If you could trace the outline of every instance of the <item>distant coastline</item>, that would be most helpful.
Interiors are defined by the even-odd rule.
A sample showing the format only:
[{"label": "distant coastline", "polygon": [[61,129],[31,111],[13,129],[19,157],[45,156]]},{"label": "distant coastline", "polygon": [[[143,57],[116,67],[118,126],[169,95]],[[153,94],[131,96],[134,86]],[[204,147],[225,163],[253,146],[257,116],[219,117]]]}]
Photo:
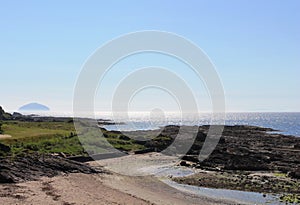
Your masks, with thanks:
[{"label": "distant coastline", "polygon": [[[226,118],[225,125],[245,125],[265,127],[271,128],[278,131],[279,133],[289,135],[300,137],[300,112],[230,112],[226,114]],[[173,113],[166,113],[166,120],[156,119],[155,123],[148,120],[148,112],[138,112],[128,113],[131,117],[131,122],[134,126],[134,128],[128,125],[125,117],[120,116],[114,119],[112,113],[108,112],[96,112],[95,114],[96,118],[101,119],[112,120],[112,121],[124,123],[124,124],[116,126],[110,125],[105,126],[106,129],[110,130],[131,131],[138,130],[157,129],[162,126],[165,126],[170,124],[181,125],[205,125],[210,124],[210,120],[211,116],[209,113],[201,113],[197,116],[192,114],[188,115],[184,115],[181,120],[180,115]],[[73,112],[62,112],[46,111],[40,112],[34,111],[36,112],[28,112],[31,114],[36,114],[40,116],[67,117],[73,117]],[[95,117],[93,116],[88,116],[83,114],[82,117]],[[22,114],[29,114],[27,112]],[[12,113],[14,111],[8,111]]]},{"label": "distant coastline", "polygon": [[[162,127],[158,130],[149,129],[145,130],[125,131],[109,130],[104,127],[128,126],[128,124],[121,124],[106,120],[98,120],[97,129],[102,132],[102,139],[99,139],[99,132],[88,128],[79,136],[74,127],[74,119],[70,117],[43,117],[35,115],[22,115],[18,113],[10,114],[1,109],[1,134],[11,136],[0,139],[0,158],[1,166],[5,168],[0,171],[0,183],[17,183],[30,180],[42,180],[41,176],[50,177],[74,172],[88,174],[97,173],[97,166],[89,167],[89,161],[93,161],[93,156],[97,156],[97,161],[105,158],[118,157],[111,160],[120,161],[120,163],[111,163],[112,166],[116,165],[119,172],[121,162],[128,164],[123,166],[125,173],[130,170],[131,175],[136,171],[140,171],[139,167],[131,166],[126,160],[143,160],[148,157],[153,166],[165,157],[175,157],[170,153],[160,157],[155,161],[151,156],[159,154],[167,148],[179,151],[178,155],[183,155],[177,161],[172,159],[171,169],[177,169],[177,167],[184,167],[198,171],[194,174],[182,177],[165,175],[175,183],[193,185],[201,187],[219,188],[262,193],[273,193],[278,195],[282,201],[291,202],[297,202],[300,198],[299,188],[300,184],[299,153],[300,155],[300,138],[271,132],[278,131],[270,128],[242,125],[225,126],[218,144],[210,156],[203,161],[199,161],[198,156],[208,136],[209,125],[196,127],[198,131],[195,140],[191,141],[191,146],[187,152],[180,153],[180,147],[188,142],[193,135],[195,127],[171,125]],[[145,178],[145,180],[149,186],[157,187],[162,185],[158,178]],[[116,153],[102,153],[107,150],[107,141]],[[184,129],[184,137],[176,138],[180,129]],[[292,120],[292,117],[298,117],[298,114],[291,114],[283,116]],[[128,178],[134,183],[138,183],[139,179],[134,177]],[[272,113],[273,117],[282,117],[282,114]],[[264,118],[254,118],[262,120],[269,118],[264,112]],[[92,119],[83,119],[82,124],[89,121]],[[247,121],[249,115],[242,114]],[[166,188],[166,194],[170,194],[169,188]],[[101,167],[100,173],[107,172]],[[129,138],[132,134],[139,138]],[[0,189],[6,190],[0,184]],[[149,164],[145,164],[146,168],[149,168]],[[173,144],[176,139],[177,143]]]}]

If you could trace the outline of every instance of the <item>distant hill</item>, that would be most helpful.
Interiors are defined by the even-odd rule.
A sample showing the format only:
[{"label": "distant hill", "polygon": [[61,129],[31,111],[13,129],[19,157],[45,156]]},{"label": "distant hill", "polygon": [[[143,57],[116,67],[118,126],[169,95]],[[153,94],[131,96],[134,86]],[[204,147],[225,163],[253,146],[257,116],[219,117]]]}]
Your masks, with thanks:
[{"label": "distant hill", "polygon": [[50,108],[44,105],[37,103],[30,103],[25,105],[24,105],[17,110],[22,111],[49,111],[50,109]]}]

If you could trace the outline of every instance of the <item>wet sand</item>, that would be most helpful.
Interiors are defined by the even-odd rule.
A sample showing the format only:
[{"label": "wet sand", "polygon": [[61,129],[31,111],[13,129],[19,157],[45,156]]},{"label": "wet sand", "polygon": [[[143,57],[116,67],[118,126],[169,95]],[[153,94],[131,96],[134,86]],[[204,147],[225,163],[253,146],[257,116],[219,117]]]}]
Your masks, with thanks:
[{"label": "wet sand", "polygon": [[[162,204],[160,205],[172,204],[235,204],[231,201],[227,201],[211,198],[198,196],[178,190],[169,186],[153,176],[127,176],[111,171],[112,172],[97,174],[89,174],[75,173],[53,177],[44,177],[36,181],[31,181],[15,184],[0,185],[0,204],[61,204],[65,205],[76,204],[153,204]],[[138,161],[145,162],[144,165],[148,166],[150,162],[160,162],[165,163],[175,159],[167,159],[156,154],[147,154],[145,155],[131,155],[124,158],[115,158],[88,163],[93,166],[104,166],[108,169],[115,166],[119,167],[130,162]],[[123,166],[125,170],[127,166]],[[131,173],[134,174],[132,168]]]},{"label": "wet sand", "polygon": [[193,194],[181,191],[168,185],[161,180],[165,177],[159,175],[158,167],[169,166],[174,166],[179,160],[175,157],[166,156],[158,153],[146,153],[148,154],[136,155],[129,155],[124,157],[95,161],[89,163],[92,167],[103,166],[107,169],[112,171],[113,175],[108,175],[103,178],[103,183],[106,185],[142,199],[149,201],[154,204],[220,204],[238,204],[235,201],[223,200]]}]

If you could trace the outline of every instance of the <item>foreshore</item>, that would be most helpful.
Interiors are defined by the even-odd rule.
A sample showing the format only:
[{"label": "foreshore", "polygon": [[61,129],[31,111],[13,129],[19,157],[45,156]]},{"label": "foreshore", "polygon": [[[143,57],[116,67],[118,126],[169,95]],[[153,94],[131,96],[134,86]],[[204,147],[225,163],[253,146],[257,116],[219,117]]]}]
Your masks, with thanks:
[{"label": "foreshore", "polygon": [[[183,179],[194,179],[202,174],[210,174],[210,178],[206,175],[200,177],[208,183],[200,186],[212,187],[216,182],[211,180],[214,176],[218,182],[214,188],[226,188],[226,186],[220,186],[224,179],[217,178],[220,172],[207,171],[179,166],[177,157],[168,156],[156,153],[141,154],[87,162],[80,169],[68,172],[63,172],[57,175],[40,177],[35,179],[11,184],[0,184],[0,200],[5,204],[62,204],[66,205],[71,204],[167,204],[254,204],[248,199],[244,200],[232,197],[223,197],[217,194],[210,195],[206,195],[200,192],[191,192],[186,189],[178,189],[178,184],[172,187],[166,180],[170,182],[173,180],[177,181],[183,177]],[[278,197],[275,202],[280,205],[280,198]],[[240,177],[232,173],[231,177]],[[265,193],[260,193],[262,199]],[[98,171],[93,173],[90,169]],[[277,177],[284,179],[282,175]],[[194,183],[186,182],[189,185]]]},{"label": "foreshore", "polygon": [[[215,194],[202,195],[196,187],[218,189],[245,191],[256,193],[261,197],[276,194],[278,203],[299,203],[300,171],[300,137],[281,135],[272,129],[252,126],[225,126],[223,133],[216,147],[209,157],[199,162],[199,153],[208,137],[209,126],[167,126],[157,130],[132,131],[128,132],[110,131],[100,127],[103,137],[101,141],[93,135],[80,141],[74,131],[72,119],[47,118],[37,121],[20,121],[7,120],[3,122],[3,133],[13,136],[1,140],[0,147],[1,155],[0,184],[0,201],[6,204],[40,204],[44,199],[46,204],[190,204],[253,204],[251,200],[245,200],[233,197],[227,197],[223,198]],[[108,159],[111,154],[105,153],[99,156],[98,151],[105,147],[108,142],[124,156],[112,153],[115,158]],[[82,148],[81,142],[86,142],[85,147],[95,154],[97,161],[93,161]],[[179,187],[194,185],[198,191],[194,194]],[[168,153],[162,154],[166,148],[180,151],[176,154]],[[187,144],[191,146],[187,152],[182,152],[181,146]],[[179,130],[184,134],[178,137]],[[137,138],[131,138],[127,136],[137,136]],[[186,168],[184,172],[178,169]]]},{"label": "foreshore", "polygon": [[171,161],[174,159],[155,153],[150,153],[143,155],[131,155],[123,157],[90,162],[86,163],[92,168],[104,170],[100,173],[71,173],[59,175],[52,177],[42,177],[36,180],[22,182],[14,184],[0,184],[0,199],[3,204],[62,204],[66,205],[71,204],[158,204],[160,205],[171,204],[233,204],[238,203],[233,201],[194,195],[176,189],[169,186],[161,181],[153,175],[149,175],[149,173],[144,173],[148,176],[133,176],[138,173],[133,173],[136,167],[129,171],[131,176],[120,174],[111,170],[121,172],[125,170],[127,166],[123,166],[123,170],[118,170],[120,165],[125,165],[121,161],[126,163],[138,160],[145,163],[139,165],[148,167],[148,162],[154,163],[163,161],[163,164]]}]

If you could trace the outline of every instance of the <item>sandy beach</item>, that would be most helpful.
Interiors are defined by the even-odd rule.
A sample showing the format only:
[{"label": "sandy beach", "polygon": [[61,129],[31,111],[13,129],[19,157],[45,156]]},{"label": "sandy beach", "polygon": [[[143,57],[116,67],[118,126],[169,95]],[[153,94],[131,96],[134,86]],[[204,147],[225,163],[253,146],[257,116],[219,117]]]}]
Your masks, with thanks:
[{"label": "sandy beach", "polygon": [[[111,171],[107,173],[95,174],[72,173],[67,175],[56,176],[51,178],[47,177],[43,177],[36,181],[31,181],[10,185],[0,184],[0,198],[1,204],[61,204],[65,205],[76,204],[152,204],[159,204],[163,205],[170,204],[231,204],[234,202],[223,201],[216,199],[196,196],[192,194],[186,193],[173,188],[164,183],[154,176],[127,176]],[[88,163],[92,166],[105,166],[108,170],[117,165],[122,165],[121,161],[127,164],[128,160],[137,160],[144,161],[146,165],[150,161],[155,161],[161,157],[157,154],[148,154],[144,155],[132,155],[121,158],[108,159]],[[167,160],[163,158],[161,161]]]},{"label": "sandy beach", "polygon": [[13,136],[9,135],[4,135],[0,134],[0,139],[11,138]]},{"label": "sandy beach", "polygon": [[75,204],[146,204],[150,204],[149,202],[119,191],[103,184],[101,180],[101,176],[84,174],[71,174],[67,176],[59,176],[51,178],[42,178],[38,181],[33,181],[21,183],[14,185],[0,185],[1,195],[0,200],[2,204],[60,204],[66,205]]}]

